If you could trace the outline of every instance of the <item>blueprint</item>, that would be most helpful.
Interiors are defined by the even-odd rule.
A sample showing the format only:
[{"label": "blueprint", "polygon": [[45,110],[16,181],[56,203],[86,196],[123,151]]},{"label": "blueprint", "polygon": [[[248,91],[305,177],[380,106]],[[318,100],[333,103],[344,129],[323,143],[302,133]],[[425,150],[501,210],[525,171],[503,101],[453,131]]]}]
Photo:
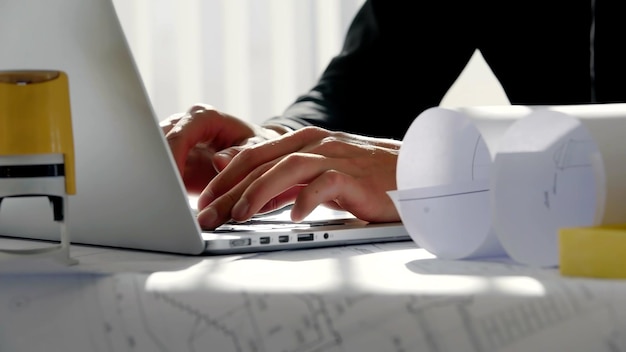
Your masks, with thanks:
[{"label": "blueprint", "polygon": [[[0,351],[94,351],[98,352],[155,351],[285,352],[404,351],[546,351],[550,350],[626,352],[626,282],[561,278],[556,271],[529,268],[506,261],[440,261],[404,243],[396,247],[358,246],[322,251],[307,251],[309,258],[299,258],[289,252],[229,261],[218,266],[213,259],[178,271],[147,273],[86,273],[50,275],[0,275]],[[343,280],[338,285],[302,290],[260,286],[248,282],[265,270],[274,269],[273,282],[287,285],[298,278],[284,267],[295,267],[299,273],[319,268],[321,277],[331,261],[354,280]],[[389,267],[375,271],[382,259],[387,260]],[[239,280],[226,281],[225,276],[240,273]],[[311,278],[311,282],[326,283],[323,278]]]}]

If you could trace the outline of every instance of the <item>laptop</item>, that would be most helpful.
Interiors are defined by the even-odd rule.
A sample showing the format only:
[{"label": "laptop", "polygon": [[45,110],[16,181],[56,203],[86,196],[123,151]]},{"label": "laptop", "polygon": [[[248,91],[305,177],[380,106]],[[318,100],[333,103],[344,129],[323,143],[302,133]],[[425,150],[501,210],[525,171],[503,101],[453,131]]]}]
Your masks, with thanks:
[{"label": "laptop", "polygon": [[[410,237],[401,223],[370,224],[343,213],[333,213],[330,219],[307,219],[299,225],[289,222],[288,209],[240,224],[227,224],[213,231],[202,231],[195,218],[194,203],[187,194],[153,110],[111,0],[0,0],[2,11],[0,15],[0,70],[34,69],[65,71],[69,77],[76,164],[76,194],[69,196],[66,222],[72,243],[194,255],[203,254],[222,254],[409,240]],[[59,241],[59,223],[52,221],[52,209],[47,197],[15,197],[4,199],[0,206],[0,235],[4,236],[55,241]]]}]

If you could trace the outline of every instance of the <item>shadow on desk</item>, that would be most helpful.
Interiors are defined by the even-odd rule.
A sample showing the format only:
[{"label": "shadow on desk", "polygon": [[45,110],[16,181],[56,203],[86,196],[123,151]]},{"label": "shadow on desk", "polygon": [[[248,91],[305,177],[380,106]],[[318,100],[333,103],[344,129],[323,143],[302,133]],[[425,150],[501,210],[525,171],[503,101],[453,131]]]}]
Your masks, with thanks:
[{"label": "shadow on desk", "polygon": [[459,260],[449,260],[434,258],[422,259],[416,260],[406,263],[406,267],[413,272],[420,275],[468,275],[488,277],[493,276],[508,276],[517,274],[526,275],[547,275],[552,276],[559,273],[557,268],[547,268],[531,267],[517,263],[508,257],[495,257],[493,258],[486,258]]}]

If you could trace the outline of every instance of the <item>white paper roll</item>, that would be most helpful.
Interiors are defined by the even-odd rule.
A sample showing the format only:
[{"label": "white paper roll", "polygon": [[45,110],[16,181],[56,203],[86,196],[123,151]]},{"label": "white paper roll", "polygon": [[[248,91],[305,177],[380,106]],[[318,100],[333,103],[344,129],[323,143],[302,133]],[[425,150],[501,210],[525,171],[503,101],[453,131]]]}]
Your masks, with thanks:
[{"label": "white paper roll", "polygon": [[489,181],[494,153],[500,138],[512,123],[530,112],[530,108],[519,106],[492,106],[453,109],[431,108],[418,116],[407,131],[399,155],[397,169],[397,181],[398,191],[390,193],[405,226],[414,241],[420,246],[441,258],[450,259],[501,256],[506,254],[492,229]]},{"label": "white paper roll", "polygon": [[626,189],[623,185],[626,178],[626,104],[597,104],[591,105],[555,106],[537,110],[511,126],[502,138],[494,162],[491,186],[494,212],[494,229],[502,244],[511,257],[520,263],[536,266],[557,266],[559,262],[558,239],[558,228],[626,223]]},{"label": "white paper roll", "polygon": [[626,178],[626,103],[558,106],[500,106],[451,109],[433,108],[424,112],[413,122],[404,138],[398,159],[397,178],[398,191],[389,192],[410,235],[416,243],[441,258],[455,259],[508,255],[519,263],[537,266],[558,266],[557,233],[563,227],[626,224],[626,189],[623,185]]}]

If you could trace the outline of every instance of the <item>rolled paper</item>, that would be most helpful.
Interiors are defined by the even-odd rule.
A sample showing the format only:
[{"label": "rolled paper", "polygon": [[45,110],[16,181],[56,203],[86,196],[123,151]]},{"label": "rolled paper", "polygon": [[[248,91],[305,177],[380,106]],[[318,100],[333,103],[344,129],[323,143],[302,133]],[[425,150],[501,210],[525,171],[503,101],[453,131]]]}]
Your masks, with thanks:
[{"label": "rolled paper", "polygon": [[389,193],[408,232],[417,245],[444,259],[455,259],[502,256],[506,254],[492,228],[489,182],[492,161],[501,137],[512,123],[530,112],[531,108],[520,106],[486,106],[450,109],[437,107],[426,110],[414,120],[403,139],[397,163],[397,190]]},{"label": "rolled paper", "polygon": [[559,266],[558,232],[560,228],[587,227],[626,223],[626,189],[623,185],[626,178],[626,145],[623,140],[626,129],[626,103],[561,106],[550,106],[536,110],[511,126],[502,138],[493,163],[492,186],[494,229],[504,248],[515,261],[534,266]]},{"label": "rolled paper", "polygon": [[398,190],[389,193],[409,233],[415,242],[439,257],[457,259],[506,254],[519,263],[537,266],[558,266],[558,229],[566,227],[582,227],[626,223],[626,188],[622,186],[626,175],[626,145],[622,142],[626,127],[626,103],[558,106],[507,106],[454,109],[432,108],[419,115],[405,135],[398,159],[397,172]]},{"label": "rolled paper", "polygon": [[64,72],[47,70],[24,70],[22,71],[0,71],[0,156],[40,155],[45,154],[62,154],[64,161],[65,188],[67,194],[76,194],[75,175],[75,161],[68,77]]}]

